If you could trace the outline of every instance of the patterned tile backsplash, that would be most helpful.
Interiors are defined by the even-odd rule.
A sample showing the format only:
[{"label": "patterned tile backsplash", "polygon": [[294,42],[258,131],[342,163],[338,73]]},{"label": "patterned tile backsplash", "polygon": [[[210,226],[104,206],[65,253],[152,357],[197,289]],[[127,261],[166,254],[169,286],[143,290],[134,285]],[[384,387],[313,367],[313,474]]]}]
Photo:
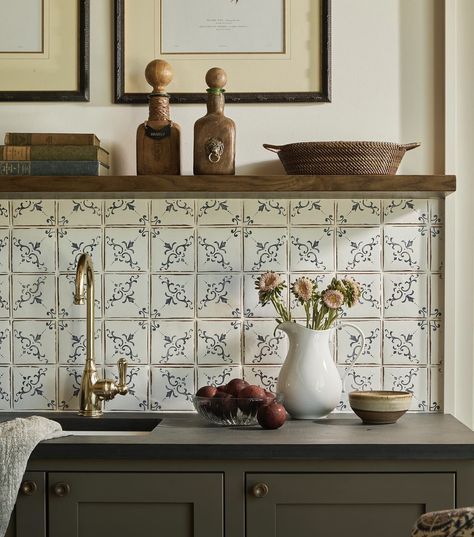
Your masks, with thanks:
[{"label": "patterned tile backsplash", "polygon": [[[367,335],[367,346],[361,360],[349,376],[350,389],[409,389],[415,394],[412,410],[439,411],[443,403],[443,270],[444,202],[437,200],[334,200],[208,199],[116,200],[21,200],[0,202],[0,410],[76,410],[85,351],[85,307],[73,305],[73,290],[76,262],[81,252],[91,253],[95,266],[96,355],[102,373],[115,377],[117,359],[123,356],[129,361],[129,394],[106,404],[106,410],[192,411],[191,396],[199,385],[225,382],[238,375],[274,391],[278,373],[286,353],[286,337],[276,331],[272,308],[259,306],[254,285],[259,274],[269,269],[285,273],[288,283],[304,273],[325,286],[334,275],[351,275],[362,284],[362,301],[346,315]],[[336,331],[334,354],[341,371],[350,364],[361,344],[357,333],[345,326]],[[305,314],[295,300],[290,304],[296,318]],[[338,410],[348,411],[347,396],[343,396]]]}]

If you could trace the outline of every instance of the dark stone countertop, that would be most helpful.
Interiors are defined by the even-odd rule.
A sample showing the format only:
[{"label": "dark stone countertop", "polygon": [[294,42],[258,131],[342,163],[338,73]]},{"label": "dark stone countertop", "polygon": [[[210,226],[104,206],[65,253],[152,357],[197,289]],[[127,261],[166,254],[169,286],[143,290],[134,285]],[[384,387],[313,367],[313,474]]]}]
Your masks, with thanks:
[{"label": "dark stone countertop", "polygon": [[[425,460],[474,460],[474,432],[449,415],[435,414],[407,414],[394,425],[367,426],[351,414],[338,414],[322,420],[289,420],[281,429],[270,431],[257,427],[224,427],[208,424],[195,414],[119,413],[113,412],[95,420],[107,421],[126,418],[132,420],[162,418],[162,422],[148,434],[133,436],[116,435],[104,436],[70,436],[41,442],[32,453],[32,459],[66,458],[71,459],[129,459],[199,459],[203,460],[244,459],[314,459],[378,460],[387,459],[406,460],[410,459]],[[79,421],[87,419],[65,412],[41,414],[52,419],[66,417]],[[30,415],[23,413],[0,413],[0,421]]]}]

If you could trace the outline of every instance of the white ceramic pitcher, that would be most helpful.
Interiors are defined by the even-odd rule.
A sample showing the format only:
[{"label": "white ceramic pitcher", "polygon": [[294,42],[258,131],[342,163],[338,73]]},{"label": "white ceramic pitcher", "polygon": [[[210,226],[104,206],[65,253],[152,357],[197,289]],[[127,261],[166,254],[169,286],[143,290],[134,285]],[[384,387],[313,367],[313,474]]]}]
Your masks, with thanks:
[{"label": "white ceramic pitcher", "polygon": [[365,338],[363,333],[357,326],[347,323],[339,323],[338,326],[349,326],[356,330],[362,337],[361,347],[356,357],[341,379],[330,350],[331,333],[334,327],[326,330],[313,330],[293,322],[283,322],[277,328],[286,333],[289,340],[289,346],[288,353],[279,375],[277,385],[277,395],[281,398],[286,409],[293,419],[315,419],[327,416],[340,403],[345,378],[361,355],[365,346]]}]

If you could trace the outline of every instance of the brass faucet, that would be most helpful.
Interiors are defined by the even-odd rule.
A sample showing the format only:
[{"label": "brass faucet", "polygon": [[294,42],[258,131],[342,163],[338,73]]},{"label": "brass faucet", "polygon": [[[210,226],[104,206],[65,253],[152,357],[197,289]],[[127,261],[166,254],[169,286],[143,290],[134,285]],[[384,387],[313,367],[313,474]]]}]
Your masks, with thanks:
[{"label": "brass faucet", "polygon": [[[119,379],[118,383],[108,379],[98,379],[95,361],[94,338],[94,278],[92,257],[84,252],[79,258],[76,273],[75,284],[74,303],[80,305],[86,302],[87,308],[86,357],[80,391],[79,415],[93,417],[100,417],[103,412],[103,401],[113,399],[117,394],[124,395],[129,391],[126,383],[127,361],[122,358],[118,361]],[[87,295],[84,291],[84,281],[87,281]]]}]

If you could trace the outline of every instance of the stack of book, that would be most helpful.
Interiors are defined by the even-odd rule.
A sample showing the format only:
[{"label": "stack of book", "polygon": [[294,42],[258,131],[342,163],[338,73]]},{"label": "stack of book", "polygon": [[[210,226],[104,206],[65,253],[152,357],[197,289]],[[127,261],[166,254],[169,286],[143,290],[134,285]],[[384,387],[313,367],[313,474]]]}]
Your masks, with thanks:
[{"label": "stack of book", "polygon": [[93,134],[71,133],[6,133],[4,141],[5,145],[0,145],[0,176],[10,175],[21,176],[29,175],[34,176],[92,176],[107,175],[109,167],[109,153],[100,146],[100,140]]}]

